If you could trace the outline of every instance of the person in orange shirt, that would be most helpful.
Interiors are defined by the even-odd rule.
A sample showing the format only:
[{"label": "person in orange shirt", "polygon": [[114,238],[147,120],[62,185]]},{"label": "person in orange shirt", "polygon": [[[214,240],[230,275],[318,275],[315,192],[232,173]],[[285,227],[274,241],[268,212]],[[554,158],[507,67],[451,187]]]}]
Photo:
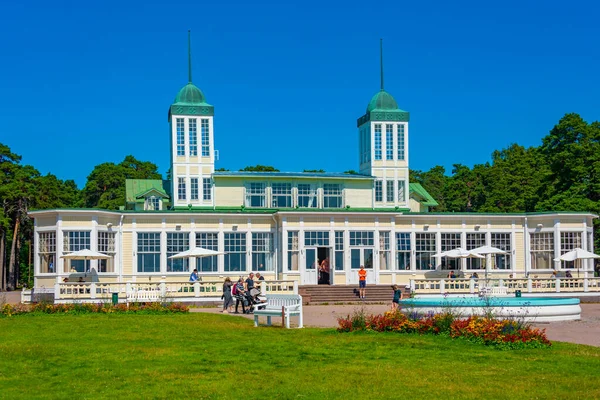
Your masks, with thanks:
[{"label": "person in orange shirt", "polygon": [[361,265],[359,271],[358,270],[359,280],[359,295],[361,299],[365,299],[366,284],[366,280],[367,272],[364,267],[364,265]]}]

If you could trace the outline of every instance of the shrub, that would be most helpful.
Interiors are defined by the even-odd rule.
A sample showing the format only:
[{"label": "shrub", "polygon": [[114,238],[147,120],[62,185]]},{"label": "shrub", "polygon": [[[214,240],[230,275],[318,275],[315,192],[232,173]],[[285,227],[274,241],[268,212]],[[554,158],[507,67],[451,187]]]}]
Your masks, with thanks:
[{"label": "shrub", "polygon": [[473,316],[463,320],[451,312],[446,312],[438,314],[431,314],[417,318],[407,316],[399,311],[392,311],[379,315],[365,315],[364,310],[358,310],[353,315],[338,319],[338,332],[365,331],[429,334],[445,334],[452,338],[463,338],[470,341],[503,349],[512,349],[546,347],[552,345],[545,335],[545,330],[537,329],[525,324],[511,320],[502,320],[491,318]]},{"label": "shrub", "polygon": [[166,304],[156,303],[145,303],[121,304],[113,305],[109,303],[83,303],[59,304],[43,303],[44,302],[30,305],[19,304],[13,305],[4,303],[0,309],[0,317],[10,317],[15,315],[28,314],[77,314],[100,313],[131,313],[154,314],[181,313],[185,313],[189,312],[189,307],[179,303],[170,303]]}]

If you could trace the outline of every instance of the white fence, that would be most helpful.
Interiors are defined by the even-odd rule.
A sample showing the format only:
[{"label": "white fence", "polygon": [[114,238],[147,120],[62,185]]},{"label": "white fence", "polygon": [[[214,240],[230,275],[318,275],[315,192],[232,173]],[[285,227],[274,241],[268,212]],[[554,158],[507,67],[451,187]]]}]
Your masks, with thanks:
[{"label": "white fence", "polygon": [[522,293],[598,293],[600,296],[600,278],[547,278],[543,279],[533,278],[525,279],[478,279],[412,279],[410,285],[411,291],[416,294],[451,294],[478,293],[481,287],[491,288],[495,287],[506,288],[508,293],[513,293],[517,290],[521,290]]},{"label": "white fence", "polygon": [[[21,297],[23,303],[31,302],[33,294],[45,293],[54,295],[54,302],[59,303],[82,302],[111,302],[115,293],[119,302],[125,302],[129,294],[140,291],[147,292],[158,292],[158,297],[167,301],[193,302],[214,301],[220,300],[224,281],[203,281],[193,282],[185,281],[171,282],[161,281],[159,282],[123,282],[119,283],[79,282],[66,282],[56,283],[53,288],[38,288],[23,291]],[[298,294],[298,282],[291,280],[276,280],[272,281],[254,281],[263,294]]]}]

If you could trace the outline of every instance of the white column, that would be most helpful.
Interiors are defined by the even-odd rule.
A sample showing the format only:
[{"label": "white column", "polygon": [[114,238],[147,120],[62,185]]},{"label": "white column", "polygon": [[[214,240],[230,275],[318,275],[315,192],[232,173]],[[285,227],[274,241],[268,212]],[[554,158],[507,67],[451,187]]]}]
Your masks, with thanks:
[{"label": "white column", "polygon": [[[560,257],[561,253],[560,231],[560,220],[555,218],[554,223],[554,257],[555,259]],[[560,267],[561,262],[559,261],[554,261],[554,269],[558,270]]]}]

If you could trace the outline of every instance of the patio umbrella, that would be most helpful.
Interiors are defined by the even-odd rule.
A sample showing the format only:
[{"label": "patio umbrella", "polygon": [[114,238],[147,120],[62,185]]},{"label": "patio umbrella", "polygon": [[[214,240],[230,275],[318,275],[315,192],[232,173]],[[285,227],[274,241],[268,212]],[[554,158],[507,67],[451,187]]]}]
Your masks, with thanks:
[{"label": "patio umbrella", "polygon": [[108,259],[112,258],[109,255],[87,249],[76,251],[61,256],[61,258],[75,260],[91,260]]},{"label": "patio umbrella", "polygon": [[222,252],[216,251],[203,248],[197,247],[168,257],[171,259],[192,258],[200,258],[213,256],[225,254]]},{"label": "patio umbrella", "polygon": [[[95,260],[108,259],[113,258],[106,254],[90,250],[91,249],[83,249],[81,250],[75,251],[61,256],[61,258],[72,260]],[[85,263],[84,265],[84,271],[85,269]]]},{"label": "patio umbrella", "polygon": [[558,261],[574,261],[577,265],[578,277],[579,273],[581,260],[588,259],[596,259],[600,258],[600,256],[582,249],[580,248],[575,248],[575,249],[566,253],[557,258],[553,260]]},{"label": "patio umbrella", "polygon": [[[472,252],[483,255],[492,254],[508,254],[508,252],[498,248],[490,246],[481,246],[471,250]],[[485,275],[485,279],[487,285],[488,277],[488,266],[486,262]]]},{"label": "patio umbrella", "polygon": [[472,250],[466,250],[460,247],[444,252],[433,255],[436,256],[454,258],[485,258],[485,257],[477,253]]}]

